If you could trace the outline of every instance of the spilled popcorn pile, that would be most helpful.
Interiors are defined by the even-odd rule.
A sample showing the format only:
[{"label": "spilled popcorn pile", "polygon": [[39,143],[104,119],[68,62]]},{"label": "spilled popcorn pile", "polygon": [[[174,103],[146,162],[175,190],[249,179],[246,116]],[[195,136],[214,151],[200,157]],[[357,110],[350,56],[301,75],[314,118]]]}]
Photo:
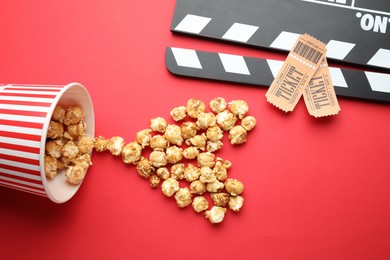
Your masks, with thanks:
[{"label": "spilled popcorn pile", "polygon": [[[247,116],[249,109],[247,102],[243,100],[235,100],[227,103],[224,98],[218,97],[210,101],[209,106],[212,112],[206,112],[206,105],[203,101],[192,98],[187,102],[186,106],[180,106],[171,110],[170,114],[175,123],[170,125],[163,117],[155,117],[150,120],[150,128],[142,130],[136,133],[135,140],[126,144],[124,138],[117,136],[109,138],[99,136],[92,140],[84,134],[85,125],[81,118],[78,123],[79,135],[75,135],[71,141],[66,139],[70,126],[66,125],[62,138],[67,140],[66,145],[64,141],[52,140],[59,143],[56,156],[52,156],[53,152],[47,154],[58,161],[65,161],[67,166],[66,175],[71,176],[76,167],[84,170],[83,179],[87,167],[90,163],[89,153],[92,145],[97,152],[109,151],[112,155],[120,157],[125,164],[134,164],[139,175],[148,180],[152,189],[161,186],[162,193],[166,196],[174,198],[178,206],[182,208],[192,205],[195,212],[200,213],[204,212],[205,217],[212,223],[219,223],[223,221],[228,208],[235,212],[239,212],[244,202],[242,194],[245,186],[237,179],[228,178],[228,170],[231,166],[231,162],[215,156],[215,152],[221,149],[223,145],[222,139],[225,131],[229,133],[228,138],[231,144],[244,144],[247,139],[247,133],[255,127],[256,119],[252,116]],[[52,177],[56,174],[51,174],[50,167],[46,167],[48,171],[48,177]],[[213,205],[210,207],[206,194],[210,197]],[[69,158],[69,150],[73,150],[72,158]],[[67,177],[69,182],[75,184],[71,177]],[[151,152],[147,155],[143,154],[147,149]],[[78,139],[75,143],[73,139]]]}]

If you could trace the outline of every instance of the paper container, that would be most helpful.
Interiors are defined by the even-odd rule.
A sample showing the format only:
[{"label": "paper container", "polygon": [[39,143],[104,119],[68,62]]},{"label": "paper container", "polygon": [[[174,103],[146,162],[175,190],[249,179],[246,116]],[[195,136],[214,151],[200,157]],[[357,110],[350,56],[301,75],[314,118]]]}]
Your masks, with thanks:
[{"label": "paper container", "polygon": [[44,163],[45,145],[48,127],[54,109],[57,104],[67,107],[70,105],[77,105],[81,107],[85,114],[85,120],[87,127],[86,134],[93,137],[94,135],[94,114],[92,101],[85,87],[78,83],[73,83],[66,85],[0,85],[0,185],[38,195],[44,196],[57,203],[62,203],[70,199],[77,191],[80,185],[74,185],[67,183],[64,174],[60,174],[52,179],[46,179],[44,171]]}]

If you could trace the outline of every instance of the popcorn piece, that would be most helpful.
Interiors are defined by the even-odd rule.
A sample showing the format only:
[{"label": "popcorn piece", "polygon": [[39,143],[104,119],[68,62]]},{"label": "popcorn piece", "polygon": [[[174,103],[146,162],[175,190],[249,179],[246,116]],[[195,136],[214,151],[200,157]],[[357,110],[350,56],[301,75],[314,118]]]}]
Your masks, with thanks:
[{"label": "popcorn piece", "polygon": [[227,108],[227,103],[225,99],[221,97],[217,97],[210,101],[209,106],[210,104],[210,109],[215,113],[217,114],[223,111]]},{"label": "popcorn piece", "polygon": [[230,111],[236,116],[240,119],[243,119],[249,109],[247,102],[243,100],[235,100],[228,103]]},{"label": "popcorn piece", "polygon": [[225,214],[226,212],[226,208],[221,207],[217,206],[213,206],[211,209],[205,212],[205,217],[209,219],[210,223],[212,223],[213,224],[222,222],[224,219]]},{"label": "popcorn piece", "polygon": [[215,155],[213,153],[209,152],[203,152],[198,155],[197,160],[199,167],[210,167],[210,168],[214,167],[215,163]]},{"label": "popcorn piece", "polygon": [[220,192],[218,193],[212,193],[210,196],[213,201],[215,206],[225,207],[229,202],[229,195],[226,193]]},{"label": "popcorn piece", "polygon": [[207,183],[206,186],[206,190],[211,193],[220,192],[224,187],[224,183],[221,182],[217,180],[216,180],[213,182]]},{"label": "popcorn piece", "polygon": [[221,149],[222,149],[223,145],[222,141],[218,140],[219,141],[207,141],[206,148],[207,151],[210,152],[215,152]]},{"label": "popcorn piece", "polygon": [[109,142],[110,141],[102,136],[99,136],[95,138],[94,145],[95,150],[99,152],[102,152],[106,150]]},{"label": "popcorn piece", "polygon": [[131,142],[125,145],[122,150],[121,155],[123,162],[128,164],[132,163],[133,164],[137,164],[141,158],[142,152],[142,146],[138,143],[134,141],[135,142]]},{"label": "popcorn piece", "polygon": [[176,192],[175,197],[177,205],[182,208],[187,206],[191,204],[192,200],[192,195],[190,191],[186,186],[185,188],[181,188]]},{"label": "popcorn piece", "polygon": [[60,139],[56,139],[54,140],[48,141],[45,146],[45,149],[46,155],[49,155],[54,158],[59,158],[62,156],[62,152],[63,144],[61,140]]},{"label": "popcorn piece", "polygon": [[63,136],[68,139],[70,140],[74,140],[80,137],[85,135],[86,125],[87,124],[83,121],[81,121],[77,124],[71,125],[66,126],[66,131],[65,131]]},{"label": "popcorn piece", "polygon": [[89,154],[87,153],[85,154],[80,154],[73,160],[72,161],[74,165],[79,165],[85,169],[87,169],[91,164],[92,166],[91,158]]},{"label": "popcorn piece", "polygon": [[181,132],[182,136],[184,139],[188,139],[194,137],[199,129],[195,122],[184,122],[181,127]]},{"label": "popcorn piece", "polygon": [[64,119],[64,124],[67,125],[74,125],[79,123],[84,117],[84,113],[80,107],[76,106],[70,106],[66,111],[66,113]]},{"label": "popcorn piece", "polygon": [[86,136],[81,136],[78,141],[77,146],[79,150],[79,153],[83,154],[90,153],[94,147],[94,139],[92,137]]},{"label": "popcorn piece", "polygon": [[183,152],[183,157],[187,159],[194,159],[198,156],[200,152],[199,151],[196,147],[192,146],[185,148]]},{"label": "popcorn piece", "polygon": [[175,164],[181,161],[183,157],[183,149],[176,146],[171,146],[166,149],[166,158],[168,162],[168,163]]},{"label": "popcorn piece", "polygon": [[257,121],[256,121],[255,117],[251,116],[247,116],[243,118],[241,122],[241,126],[247,131],[251,131],[256,125]]},{"label": "popcorn piece", "polygon": [[227,170],[224,166],[222,162],[223,161],[217,160],[214,167],[214,172],[218,180],[223,181],[225,181],[227,178]]},{"label": "popcorn piece", "polygon": [[203,151],[205,150],[205,148],[207,141],[207,137],[205,133],[203,133],[199,135],[195,135],[195,136],[191,138],[186,140],[186,144],[194,146]]},{"label": "popcorn piece", "polygon": [[160,135],[156,135],[152,137],[150,141],[150,147],[155,150],[163,150],[168,147],[168,142],[166,138],[164,136]]},{"label": "popcorn piece", "polygon": [[171,178],[180,180],[184,179],[184,175],[185,167],[183,163],[178,163],[173,165],[172,164],[171,171]]},{"label": "popcorn piece", "polygon": [[145,179],[150,178],[151,175],[155,172],[155,168],[150,164],[149,160],[143,157],[142,156],[136,167],[137,171],[141,177],[144,177]]},{"label": "popcorn piece", "polygon": [[64,130],[64,128],[62,124],[55,121],[50,121],[48,128],[47,134],[47,138],[55,139],[63,136]]},{"label": "popcorn piece", "polygon": [[60,171],[64,169],[65,169],[65,165],[63,161],[62,162],[61,158],[57,159],[56,158],[57,164],[57,170]]},{"label": "popcorn piece", "polygon": [[192,206],[195,211],[199,213],[203,211],[207,210],[209,205],[207,200],[206,200],[204,196],[198,196],[193,199]]},{"label": "popcorn piece", "polygon": [[243,192],[244,188],[244,185],[239,181],[235,179],[227,179],[225,183],[225,186],[226,190],[230,195],[235,196],[239,195]]},{"label": "popcorn piece", "polygon": [[201,182],[200,180],[196,180],[196,181],[191,182],[190,186],[190,190],[192,194],[197,194],[201,195],[206,192],[206,187],[205,183]]},{"label": "popcorn piece", "polygon": [[168,169],[165,167],[160,167],[159,169],[158,167],[156,174],[157,172],[157,174],[160,178],[165,180],[169,178],[170,177],[170,173]]},{"label": "popcorn piece", "polygon": [[167,164],[167,160],[165,152],[159,150],[155,150],[150,153],[150,162],[153,166],[158,168],[159,167],[165,166]]},{"label": "popcorn piece", "polygon": [[216,123],[216,119],[214,114],[212,113],[200,112],[198,115],[196,123],[199,128],[202,129],[206,129],[210,127],[215,125]]},{"label": "popcorn piece", "polygon": [[150,176],[150,186],[153,188],[159,187],[158,186],[160,182],[160,177],[158,175],[154,174]]},{"label": "popcorn piece", "polygon": [[161,117],[157,117],[150,120],[150,127],[153,131],[158,132],[164,133],[167,125],[167,123],[165,119]]},{"label": "popcorn piece", "polygon": [[238,126],[234,126],[229,132],[229,139],[232,145],[233,144],[242,144],[246,142],[247,138],[247,131],[240,125],[236,125]]},{"label": "popcorn piece", "polygon": [[186,116],[186,107],[184,106],[174,107],[170,112],[170,114],[174,121],[179,121],[183,120]]},{"label": "popcorn piece", "polygon": [[228,131],[233,128],[237,121],[237,117],[232,113],[226,110],[216,115],[216,120],[217,124],[221,127],[222,130],[227,131]]},{"label": "popcorn piece", "polygon": [[120,156],[123,148],[125,144],[125,142],[123,138],[118,136],[114,136],[110,138],[108,143],[107,148],[110,152],[112,155],[116,156]]},{"label": "popcorn piece", "polygon": [[205,112],[206,111],[206,107],[203,101],[192,98],[189,100],[188,101],[186,107],[187,113],[190,117],[195,119],[197,118],[199,113],[201,112]]},{"label": "popcorn piece", "polygon": [[78,165],[68,167],[65,172],[65,176],[68,182],[72,184],[77,185],[81,183],[84,178],[86,174],[86,169],[80,165],[76,164]]},{"label": "popcorn piece", "polygon": [[199,179],[200,175],[200,168],[199,168],[192,164],[190,162],[185,169],[184,172],[184,177],[188,182],[192,182]]},{"label": "popcorn piece", "polygon": [[57,105],[54,110],[52,116],[52,120],[56,121],[62,124],[63,124],[63,123],[65,116],[66,111],[62,106],[58,105]]},{"label": "popcorn piece", "polygon": [[147,146],[149,146],[151,138],[152,138],[151,131],[153,131],[149,129],[145,129],[136,133],[136,140],[142,147],[143,148]]},{"label": "popcorn piece", "polygon": [[54,158],[50,156],[46,155],[44,158],[44,165],[45,173],[46,177],[51,179],[52,178],[56,176],[58,172],[57,171],[57,162],[56,158]]},{"label": "popcorn piece", "polygon": [[242,208],[244,202],[244,198],[243,197],[238,195],[239,196],[231,196],[229,201],[228,203],[229,207],[232,211],[237,212]]},{"label": "popcorn piece", "polygon": [[213,170],[211,168],[207,167],[202,167],[200,170],[201,174],[199,178],[200,181],[204,183],[211,183],[215,181],[216,181],[216,177]]},{"label": "popcorn piece", "polygon": [[229,169],[230,168],[232,164],[229,160],[225,160],[219,157],[218,156],[216,160],[221,162],[223,167],[226,169]]},{"label": "popcorn piece", "polygon": [[161,187],[162,191],[165,196],[170,197],[174,194],[180,189],[179,184],[179,182],[175,179],[171,178],[167,178],[162,184]]},{"label": "popcorn piece", "polygon": [[79,150],[76,144],[72,141],[68,141],[63,147],[62,151],[63,157],[68,158],[70,160],[76,158],[79,153]]},{"label": "popcorn piece", "polygon": [[210,140],[215,142],[221,140],[223,137],[223,132],[221,128],[217,125],[215,125],[207,129],[206,134],[207,138]]},{"label": "popcorn piece", "polygon": [[181,130],[179,126],[172,124],[168,124],[165,131],[164,136],[167,139],[169,143],[181,146],[183,142],[183,138],[181,134]]}]

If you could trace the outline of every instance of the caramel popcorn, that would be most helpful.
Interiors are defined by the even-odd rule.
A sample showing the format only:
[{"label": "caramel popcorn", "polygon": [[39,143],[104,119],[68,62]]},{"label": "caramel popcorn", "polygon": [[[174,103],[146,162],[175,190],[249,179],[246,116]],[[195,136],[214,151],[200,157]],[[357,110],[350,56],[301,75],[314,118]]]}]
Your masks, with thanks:
[{"label": "caramel popcorn", "polygon": [[186,115],[186,107],[184,106],[174,107],[170,112],[170,114],[173,120],[177,122],[177,121],[181,121],[181,120],[185,119]]},{"label": "caramel popcorn", "polygon": [[56,158],[54,158],[48,155],[47,154],[44,158],[44,165],[45,173],[46,177],[51,178],[52,178],[56,176],[58,172],[57,171],[57,162]]},{"label": "caramel popcorn", "polygon": [[209,152],[202,152],[204,153],[200,153],[197,158],[198,165],[201,167],[210,167],[210,168],[214,167],[215,163],[215,155],[213,153]]},{"label": "caramel popcorn", "polygon": [[63,136],[68,139],[70,140],[74,140],[80,137],[85,135],[86,125],[87,124],[83,121],[81,121],[77,124],[71,125],[66,126],[65,129]]},{"label": "caramel popcorn", "polygon": [[153,131],[149,129],[145,129],[136,133],[136,141],[140,144],[142,148],[144,148],[149,145],[152,138],[151,132]]},{"label": "caramel popcorn", "polygon": [[189,100],[188,101],[186,107],[187,113],[190,117],[195,119],[197,118],[199,113],[201,112],[205,112],[206,111],[206,107],[203,101],[192,98]]},{"label": "caramel popcorn", "polygon": [[183,157],[183,149],[178,147],[179,146],[171,146],[166,149],[166,158],[168,163],[175,164],[181,161]]},{"label": "caramel popcorn", "polygon": [[172,124],[168,124],[165,131],[164,136],[168,141],[171,144],[181,146],[183,142],[183,138],[181,134],[181,130],[179,126]]},{"label": "caramel popcorn", "polygon": [[80,107],[76,106],[70,106],[66,111],[66,113],[63,121],[65,125],[74,125],[79,123],[84,117],[84,113]]},{"label": "caramel popcorn", "polygon": [[107,148],[109,142],[110,141],[102,136],[99,136],[95,138],[94,143],[94,147],[96,151],[101,152],[105,151]]},{"label": "caramel popcorn", "polygon": [[206,129],[215,125],[216,123],[216,119],[214,114],[210,112],[206,113],[207,112],[200,112],[198,115],[196,123],[199,128],[202,129]]},{"label": "caramel popcorn", "polygon": [[242,144],[246,142],[247,138],[247,131],[240,125],[236,125],[238,126],[234,126],[229,132],[229,139],[232,145],[233,144]]},{"label": "caramel popcorn", "polygon": [[214,173],[213,169],[212,169],[208,167],[202,167],[200,170],[200,175],[199,180],[204,183],[211,183],[215,181],[216,181],[216,177]]},{"label": "caramel popcorn", "polygon": [[116,156],[120,156],[123,148],[125,144],[125,142],[123,138],[118,136],[114,136],[110,138],[108,143],[107,148],[110,152],[112,155]]},{"label": "caramel popcorn", "polygon": [[213,206],[211,209],[206,211],[205,213],[205,217],[209,219],[210,223],[212,223],[213,224],[222,222],[224,219],[226,211],[226,208],[218,206]]},{"label": "caramel popcorn", "polygon": [[165,167],[162,167],[158,168],[156,172],[158,176],[159,177],[161,178],[159,179],[163,179],[165,180],[169,178],[170,177],[170,173],[168,169]]},{"label": "caramel popcorn", "polygon": [[214,167],[214,172],[218,180],[223,181],[225,181],[227,178],[227,171],[226,167],[224,167],[223,163],[219,160],[217,158],[217,160]]},{"label": "caramel popcorn", "polygon": [[216,180],[213,182],[207,183],[206,186],[206,190],[211,193],[220,192],[224,187],[224,183],[221,182],[217,180]]},{"label": "caramel popcorn", "polygon": [[63,147],[62,151],[63,157],[67,158],[71,160],[75,158],[76,158],[79,153],[79,150],[76,144],[72,141],[68,141]]},{"label": "caramel popcorn", "polygon": [[53,140],[46,142],[45,150],[46,154],[51,156],[52,157],[57,159],[61,157],[62,156],[62,152],[63,146],[62,140],[58,139],[54,139],[56,140]]},{"label": "caramel popcorn", "polygon": [[225,99],[221,97],[217,97],[217,98],[212,99],[209,104],[212,111],[217,114],[223,111],[227,108],[227,103]]},{"label": "caramel popcorn", "polygon": [[91,158],[89,154],[87,153],[85,154],[80,154],[73,160],[72,161],[74,165],[79,165],[85,169],[87,169],[91,164],[92,166]]},{"label": "caramel popcorn", "polygon": [[231,196],[229,201],[228,203],[229,207],[232,211],[237,212],[242,208],[244,202],[244,198],[242,196],[238,195],[239,196]]},{"label": "caramel popcorn", "polygon": [[247,131],[251,131],[256,125],[256,121],[255,117],[251,116],[247,116],[243,118],[241,122],[242,127]]},{"label": "caramel popcorn", "polygon": [[144,177],[145,179],[150,178],[150,177],[155,171],[155,169],[151,164],[147,158],[141,157],[141,158],[137,165],[136,166],[137,171],[141,177]]},{"label": "caramel popcorn", "polygon": [[204,183],[199,180],[196,180],[190,183],[190,190],[192,194],[196,194],[201,195],[205,193],[206,191],[206,187],[205,183]]},{"label": "caramel popcorn", "polygon": [[235,196],[239,195],[243,192],[244,188],[244,185],[239,181],[235,179],[227,179],[225,182],[225,186],[226,190],[230,195]]},{"label": "caramel popcorn", "polygon": [[65,176],[68,182],[75,185],[80,184],[84,178],[86,174],[86,169],[80,165],[76,164],[78,165],[70,166],[68,167],[65,172]]},{"label": "caramel popcorn", "polygon": [[198,156],[200,152],[199,151],[196,147],[192,146],[185,148],[183,152],[183,157],[187,159],[194,159],[198,157],[196,156]]},{"label": "caramel popcorn", "polygon": [[220,140],[216,141],[207,141],[206,147],[206,151],[210,152],[212,152],[210,153],[215,152],[219,150],[222,149],[223,145],[222,141],[218,141]]},{"label": "caramel popcorn", "polygon": [[243,100],[235,100],[228,103],[230,111],[236,116],[240,119],[243,119],[249,109],[247,102]]},{"label": "caramel popcorn", "polygon": [[130,163],[134,164],[138,163],[141,158],[142,152],[142,146],[138,143],[134,141],[127,144],[123,147],[121,154],[122,159],[124,163],[130,164]]},{"label": "caramel popcorn", "polygon": [[90,153],[94,147],[94,139],[91,137],[87,136],[83,136],[79,138],[77,145],[79,152],[79,153],[83,154]]},{"label": "caramel popcorn", "polygon": [[181,127],[181,132],[182,136],[184,139],[188,139],[194,137],[197,133],[199,129],[195,122],[184,122]]},{"label": "caramel popcorn", "polygon": [[191,204],[192,200],[192,195],[190,191],[186,186],[185,188],[181,188],[176,192],[175,197],[176,202],[178,206],[182,208],[187,206]]},{"label": "caramel popcorn", "polygon": [[150,120],[150,127],[153,131],[158,132],[164,133],[167,125],[167,123],[165,119],[161,117],[157,117]]},{"label": "caramel popcorn", "polygon": [[224,207],[229,203],[229,194],[221,192],[217,192],[219,193],[212,193],[210,196],[215,206],[219,206]]},{"label": "caramel popcorn", "polygon": [[183,163],[178,163],[171,166],[171,178],[180,180],[184,179],[184,175],[185,167]]},{"label": "caramel popcorn", "polygon": [[58,105],[57,105],[53,111],[52,118],[52,120],[56,121],[62,124],[63,124],[63,123],[65,116],[66,111],[62,106]]},{"label": "caramel popcorn", "polygon": [[192,182],[196,180],[200,177],[200,168],[199,168],[194,165],[190,163],[189,163],[187,167],[185,168],[184,173],[184,177],[188,182]]},{"label": "caramel popcorn", "polygon": [[195,211],[199,213],[208,209],[208,202],[204,196],[198,196],[193,199],[192,206]]},{"label": "caramel popcorn", "polygon": [[157,174],[154,174],[150,176],[150,185],[153,189],[154,188],[158,187],[159,184],[161,179],[160,178]]},{"label": "caramel popcorn", "polygon": [[163,150],[168,147],[168,142],[166,138],[164,136],[160,135],[156,135],[152,137],[150,141],[150,147],[155,150]]},{"label": "caramel popcorn", "polygon": [[208,140],[215,142],[220,141],[223,137],[223,132],[221,128],[217,125],[215,125],[207,129],[206,134]]},{"label": "caramel popcorn", "polygon": [[221,112],[216,115],[216,121],[218,125],[219,126],[220,126],[222,130],[227,131],[228,131],[233,128],[237,121],[237,117],[232,113],[226,110],[222,112]]},{"label": "caramel popcorn", "polygon": [[47,135],[48,138],[54,139],[62,137],[64,132],[64,126],[62,124],[55,121],[50,121],[48,128]]},{"label": "caramel popcorn", "polygon": [[158,168],[159,167],[165,166],[167,164],[167,160],[166,155],[164,151],[156,150],[155,150],[150,153],[150,162],[153,166]]},{"label": "caramel popcorn", "polygon": [[180,189],[179,184],[179,182],[175,179],[171,178],[167,178],[162,184],[161,187],[162,191],[165,196],[170,197],[174,194]]},{"label": "caramel popcorn", "polygon": [[199,135],[195,135],[195,136],[191,138],[186,140],[186,144],[190,146],[190,145],[194,146],[203,151],[205,150],[205,148],[207,141],[207,137],[205,133],[203,133]]}]

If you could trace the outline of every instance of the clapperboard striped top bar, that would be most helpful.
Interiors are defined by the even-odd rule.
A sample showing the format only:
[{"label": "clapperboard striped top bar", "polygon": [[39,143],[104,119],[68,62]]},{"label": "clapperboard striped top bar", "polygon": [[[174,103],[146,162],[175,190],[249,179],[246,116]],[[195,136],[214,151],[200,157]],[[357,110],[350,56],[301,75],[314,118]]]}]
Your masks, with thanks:
[{"label": "clapperboard striped top bar", "polygon": [[[190,49],[171,47],[167,47],[166,52],[166,63],[168,70],[172,73],[177,75],[208,79],[262,86],[269,86],[274,79],[282,65],[284,61],[257,58],[221,53],[208,52]],[[341,96],[366,100],[390,103],[390,74],[330,67],[330,71],[336,94]]]},{"label": "clapperboard striped top bar", "polygon": [[270,48],[289,52],[300,34],[307,33],[319,39],[327,44],[327,58],[361,66],[367,66],[390,69],[390,8],[387,0],[289,0],[272,1],[264,0],[253,1],[249,0],[177,0],[171,30],[175,32],[210,38],[253,46]]}]

